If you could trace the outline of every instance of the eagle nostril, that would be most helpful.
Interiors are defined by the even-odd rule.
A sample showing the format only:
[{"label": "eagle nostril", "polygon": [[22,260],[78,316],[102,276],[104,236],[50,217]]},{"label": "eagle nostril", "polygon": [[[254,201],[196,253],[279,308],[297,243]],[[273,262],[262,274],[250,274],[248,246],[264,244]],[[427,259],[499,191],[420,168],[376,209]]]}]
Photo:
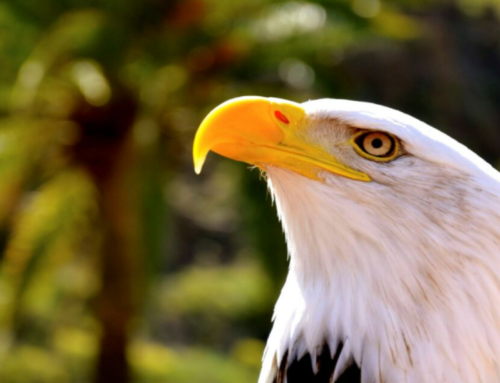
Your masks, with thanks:
[{"label": "eagle nostril", "polygon": [[288,119],[284,114],[277,110],[274,113],[275,117],[282,122],[286,124],[289,124],[289,120]]}]

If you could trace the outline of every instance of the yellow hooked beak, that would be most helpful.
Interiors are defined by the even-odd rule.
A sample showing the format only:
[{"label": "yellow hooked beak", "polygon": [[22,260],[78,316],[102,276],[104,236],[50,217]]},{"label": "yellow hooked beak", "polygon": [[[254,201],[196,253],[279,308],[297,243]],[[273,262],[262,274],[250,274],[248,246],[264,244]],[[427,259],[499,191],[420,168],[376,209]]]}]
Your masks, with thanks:
[{"label": "yellow hooked beak", "polygon": [[370,177],[364,173],[352,169],[344,165],[318,145],[307,142],[307,115],[300,104],[280,99],[257,97],[240,97],[226,102],[214,109],[204,120],[198,130],[194,141],[193,156],[196,173],[200,173],[207,155],[210,150],[229,158],[255,165],[263,169],[268,165],[277,166],[288,169],[314,180],[321,180],[320,173],[326,171],[356,180],[370,181]]}]

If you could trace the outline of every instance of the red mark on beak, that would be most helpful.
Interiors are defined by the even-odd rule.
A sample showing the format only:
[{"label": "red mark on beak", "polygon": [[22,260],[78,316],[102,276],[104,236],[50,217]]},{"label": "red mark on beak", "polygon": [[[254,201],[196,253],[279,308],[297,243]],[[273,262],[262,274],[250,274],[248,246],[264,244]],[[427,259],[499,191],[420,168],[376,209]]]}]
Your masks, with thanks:
[{"label": "red mark on beak", "polygon": [[274,113],[275,117],[282,122],[286,124],[289,124],[289,121],[287,117],[279,111],[276,110]]}]

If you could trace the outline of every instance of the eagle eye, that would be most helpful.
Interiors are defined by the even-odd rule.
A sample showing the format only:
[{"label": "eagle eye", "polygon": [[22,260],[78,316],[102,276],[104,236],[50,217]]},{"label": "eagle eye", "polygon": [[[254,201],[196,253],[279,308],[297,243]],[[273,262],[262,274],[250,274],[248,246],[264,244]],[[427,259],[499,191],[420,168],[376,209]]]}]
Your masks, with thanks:
[{"label": "eagle eye", "polygon": [[397,139],[388,133],[382,132],[374,132],[372,131],[368,132],[364,131],[355,135],[353,139],[353,145],[357,152],[364,157],[371,160],[386,162],[395,158],[398,154],[399,147]]}]

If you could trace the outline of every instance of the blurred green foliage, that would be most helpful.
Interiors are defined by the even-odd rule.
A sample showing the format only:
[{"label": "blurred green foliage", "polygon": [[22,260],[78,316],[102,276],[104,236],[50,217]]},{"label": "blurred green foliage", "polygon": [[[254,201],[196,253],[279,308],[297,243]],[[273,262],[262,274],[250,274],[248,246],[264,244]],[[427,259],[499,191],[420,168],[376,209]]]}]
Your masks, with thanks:
[{"label": "blurred green foliage", "polygon": [[200,177],[193,175],[190,150],[197,125],[214,106],[232,97],[254,94],[302,101],[323,97],[346,98],[375,102],[403,110],[449,133],[495,164],[500,165],[500,0],[335,0],[286,1],[264,0],[121,0],[12,0],[0,3],[0,331],[0,381],[5,383],[128,382],[255,382],[274,304],[286,274],[286,247],[279,223],[259,172],[213,156]]}]

